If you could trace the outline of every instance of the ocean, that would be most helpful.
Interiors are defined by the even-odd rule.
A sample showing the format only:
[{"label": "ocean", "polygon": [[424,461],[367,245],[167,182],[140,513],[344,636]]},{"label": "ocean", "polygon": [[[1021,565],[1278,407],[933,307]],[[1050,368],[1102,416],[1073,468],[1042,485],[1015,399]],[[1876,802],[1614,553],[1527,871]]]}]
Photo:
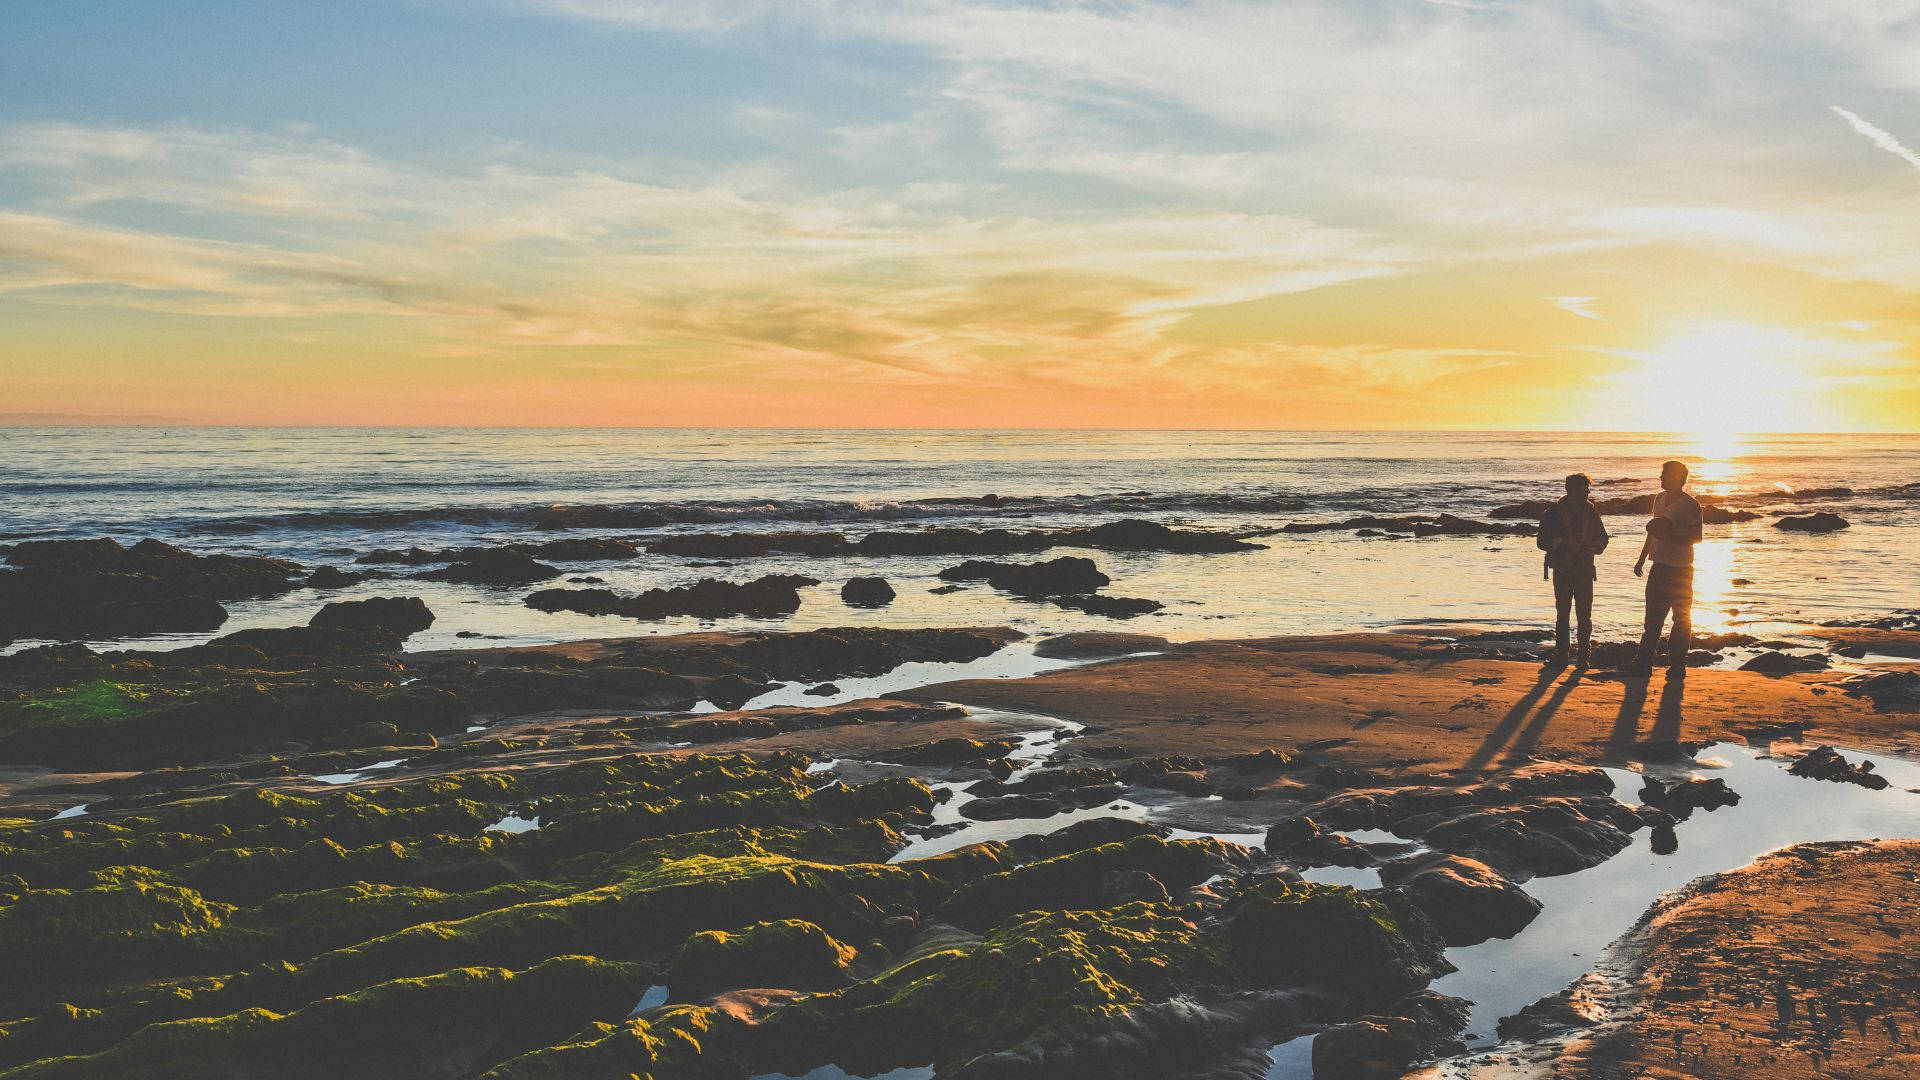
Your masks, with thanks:
[{"label": "ocean", "polygon": [[[1756,521],[1710,526],[1697,555],[1696,628],[1783,636],[1814,621],[1881,614],[1920,603],[1920,434],[1764,435],[1710,439],[1654,434],[1315,432],[0,428],[0,541],[56,537],[159,538],[193,550],[267,554],[345,568],[372,548],[445,547],[584,535],[643,539],[684,532],[911,529],[926,526],[1037,528],[1092,524],[1127,517],[1248,534],[1359,515],[1450,514],[1479,518],[1505,503],[1557,497],[1566,472],[1589,472],[1599,499],[1651,493],[1662,459],[1678,457],[1694,466],[1694,491],[1761,514]],[[1529,537],[1451,536],[1396,540],[1324,532],[1256,536],[1266,550],[1214,555],[1050,551],[1092,557],[1114,580],[1107,593],[1162,601],[1165,610],[1123,622],[1019,600],[983,587],[933,594],[953,556],[773,556],[725,564],[663,555],[561,567],[621,591],[780,572],[821,578],[791,618],[644,621],[529,610],[517,590],[396,578],[231,605],[230,629],[303,623],[326,601],[372,595],[421,595],[439,618],[408,644],[417,649],[513,644],[706,629],[1008,624],[1031,632],[1124,628],[1179,639],[1329,632],[1463,622],[1518,629],[1551,623],[1551,594]],[[1616,541],[1600,561],[1595,614],[1602,639],[1637,634],[1639,585],[1630,572],[1643,518],[1617,514],[1606,521]],[[884,609],[848,608],[837,587],[852,575],[885,575],[900,595]],[[628,527],[540,531],[557,507],[615,507]],[[1773,528],[1780,513],[1839,512],[1851,527],[1821,536]],[[113,644],[164,649],[207,639],[207,635],[163,635]]]}]

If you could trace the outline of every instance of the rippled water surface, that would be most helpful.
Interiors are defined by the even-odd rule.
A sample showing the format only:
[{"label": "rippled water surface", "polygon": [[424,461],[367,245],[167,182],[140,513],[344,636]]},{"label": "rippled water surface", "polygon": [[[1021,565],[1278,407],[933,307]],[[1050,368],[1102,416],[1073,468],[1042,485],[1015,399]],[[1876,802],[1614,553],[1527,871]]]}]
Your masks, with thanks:
[{"label": "rippled water surface", "polygon": [[[848,432],[577,430],[0,429],[0,539],[54,536],[158,537],[196,549],[279,554],[312,565],[345,565],[372,547],[445,546],[555,537],[534,527],[557,505],[600,504],[653,511],[662,523],[650,529],[587,529],[575,534],[647,537],[689,531],[1062,526],[1133,516],[1209,528],[1255,530],[1366,513],[1483,515],[1502,503],[1555,496],[1565,472],[1589,471],[1600,498],[1650,493],[1660,460],[1674,455],[1695,463],[1697,489],[1769,515],[1751,523],[1710,527],[1699,554],[1699,626],[1776,628],[1910,605],[1920,586],[1910,526],[1920,523],[1920,435],[1765,436],[1700,443],[1668,435],[1130,432]],[[1534,625],[1551,604],[1528,538],[1440,538],[1394,541],[1324,533],[1267,537],[1268,550],[1216,556],[1087,553],[1115,578],[1108,593],[1161,600],[1168,608],[1130,626],[1177,638],[1324,631],[1432,620]],[[564,565],[622,590],[788,571],[822,578],[794,617],[772,623],[730,619],[724,626],[999,623],[1048,630],[1114,626],[1109,620],[1012,599],[978,587],[942,596],[927,592],[951,557],[776,557],[720,567],[649,555],[632,562]],[[649,624],[525,609],[521,591],[390,579],[326,595],[304,590],[273,600],[233,604],[228,629],[302,621],[328,599],[402,592],[426,597],[440,619],[412,648],[557,640],[701,626],[690,619]],[[1602,634],[1626,634],[1637,620],[1637,583],[1629,573],[1641,519],[1612,517],[1615,545],[1602,560],[1597,605]],[[837,584],[856,573],[889,576],[901,597],[883,610],[841,605]],[[1847,531],[1816,537],[1773,529],[1773,512],[1834,509],[1854,523]],[[1790,495],[1841,486],[1853,494]]]}]

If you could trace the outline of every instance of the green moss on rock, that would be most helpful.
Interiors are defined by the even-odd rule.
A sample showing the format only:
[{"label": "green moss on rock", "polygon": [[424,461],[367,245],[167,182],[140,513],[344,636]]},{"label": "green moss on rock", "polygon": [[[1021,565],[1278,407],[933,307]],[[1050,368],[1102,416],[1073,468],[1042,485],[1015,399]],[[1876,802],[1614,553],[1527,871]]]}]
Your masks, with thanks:
[{"label": "green moss on rock", "polygon": [[675,998],[685,1001],[699,1000],[722,990],[744,987],[771,987],[793,989],[827,989],[843,984],[856,951],[810,921],[792,919],[757,923],[739,931],[708,930],[692,934],[673,954],[666,982]]}]

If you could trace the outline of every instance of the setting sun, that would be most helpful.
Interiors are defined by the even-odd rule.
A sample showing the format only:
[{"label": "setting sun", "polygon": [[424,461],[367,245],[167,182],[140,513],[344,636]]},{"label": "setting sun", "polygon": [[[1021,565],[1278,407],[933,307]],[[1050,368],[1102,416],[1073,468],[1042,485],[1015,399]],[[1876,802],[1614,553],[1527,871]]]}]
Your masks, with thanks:
[{"label": "setting sun", "polygon": [[[1620,375],[1621,407],[1628,421],[1619,426],[1641,430],[1688,432],[1710,437],[1720,444],[1739,432],[1832,430],[1842,425],[1825,404],[1820,381],[1821,367],[1836,350],[1832,343],[1783,328],[1735,322],[1702,325],[1643,352],[1626,352],[1639,366]],[[1704,450],[1731,449],[1725,446],[1705,446]]]}]

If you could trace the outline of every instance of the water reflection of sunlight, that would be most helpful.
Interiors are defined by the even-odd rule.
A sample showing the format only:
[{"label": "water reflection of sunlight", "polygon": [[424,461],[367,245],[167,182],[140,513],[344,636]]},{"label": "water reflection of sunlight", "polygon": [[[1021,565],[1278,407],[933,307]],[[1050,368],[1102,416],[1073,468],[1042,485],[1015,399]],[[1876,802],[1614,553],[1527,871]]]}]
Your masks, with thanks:
[{"label": "water reflection of sunlight", "polygon": [[1726,608],[1733,593],[1731,579],[1735,576],[1739,558],[1738,548],[1731,537],[1706,538],[1695,549],[1693,624],[1697,630],[1718,633],[1727,632],[1732,626],[1732,619]]},{"label": "water reflection of sunlight", "polygon": [[1750,450],[1746,436],[1734,433],[1702,433],[1695,435],[1683,459],[1688,461],[1692,482],[1697,494],[1724,495],[1733,489],[1737,481],[1745,478],[1748,469],[1738,460]]}]

